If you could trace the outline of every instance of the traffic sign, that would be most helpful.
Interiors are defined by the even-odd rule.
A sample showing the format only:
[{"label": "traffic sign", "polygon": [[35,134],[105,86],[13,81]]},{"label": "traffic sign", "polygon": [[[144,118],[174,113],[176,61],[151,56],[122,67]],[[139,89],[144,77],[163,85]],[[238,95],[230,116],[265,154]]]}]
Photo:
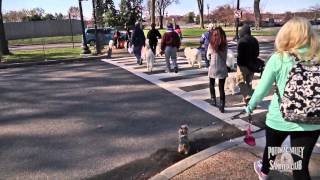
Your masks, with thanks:
[{"label": "traffic sign", "polygon": [[234,13],[235,18],[241,18],[242,16],[242,11],[240,10],[235,10]]}]

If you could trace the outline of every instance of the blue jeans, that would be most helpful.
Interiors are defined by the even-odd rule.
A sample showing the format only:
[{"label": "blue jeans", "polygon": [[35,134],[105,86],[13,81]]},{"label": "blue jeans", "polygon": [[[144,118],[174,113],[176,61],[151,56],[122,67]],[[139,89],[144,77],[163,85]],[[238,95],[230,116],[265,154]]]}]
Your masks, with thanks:
[{"label": "blue jeans", "polygon": [[138,63],[140,62],[141,58],[141,54],[142,46],[134,46],[133,51],[134,54],[136,58]]},{"label": "blue jeans", "polygon": [[208,49],[205,49],[205,62],[207,67],[209,67],[210,64],[208,59],[207,58],[207,53]]},{"label": "blue jeans", "polygon": [[177,61],[177,47],[175,47],[167,46],[165,49],[165,55],[166,65],[168,69],[172,69],[169,67],[171,66],[170,63],[170,57],[172,62],[174,67],[177,68],[178,68],[176,61]]}]

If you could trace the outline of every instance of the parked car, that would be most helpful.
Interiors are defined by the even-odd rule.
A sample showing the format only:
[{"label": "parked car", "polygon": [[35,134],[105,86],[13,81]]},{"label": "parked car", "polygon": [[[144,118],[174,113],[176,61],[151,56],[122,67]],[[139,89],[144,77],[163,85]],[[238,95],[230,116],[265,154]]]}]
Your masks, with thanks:
[{"label": "parked car", "polygon": [[[97,31],[99,33],[103,33],[104,35],[104,45],[109,44],[109,41],[113,39],[113,35],[116,30],[113,28],[98,28]],[[95,29],[93,28],[89,28],[85,29],[85,34],[87,42],[90,46],[94,46],[96,41],[95,33]],[[126,34],[125,33],[120,31],[120,39],[124,39],[126,38]]]}]

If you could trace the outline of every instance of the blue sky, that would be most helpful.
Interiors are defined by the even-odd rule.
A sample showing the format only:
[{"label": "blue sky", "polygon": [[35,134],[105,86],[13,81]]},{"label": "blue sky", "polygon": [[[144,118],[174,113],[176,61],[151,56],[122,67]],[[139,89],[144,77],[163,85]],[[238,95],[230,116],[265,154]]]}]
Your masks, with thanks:
[{"label": "blue sky", "polygon": [[[66,14],[70,6],[78,6],[78,0],[3,0],[3,8],[4,12],[12,10],[31,9],[37,7],[43,8],[47,13],[59,13]],[[263,12],[275,12],[296,11],[303,10],[320,3],[320,0],[261,0],[260,5]],[[170,6],[167,10],[169,15],[177,14],[181,15],[185,14],[190,11],[198,12],[197,7],[197,0],[180,0],[180,3],[175,5]],[[228,4],[236,6],[236,0],[204,0],[205,6],[205,13],[207,13],[207,4],[209,4],[211,10],[220,5]],[[85,15],[86,19],[90,18],[92,13],[92,7],[91,0],[83,1],[84,17]],[[240,0],[240,7],[253,7],[253,0]],[[115,4],[118,5],[121,0],[115,0]],[[146,0],[143,1],[146,2]]]}]

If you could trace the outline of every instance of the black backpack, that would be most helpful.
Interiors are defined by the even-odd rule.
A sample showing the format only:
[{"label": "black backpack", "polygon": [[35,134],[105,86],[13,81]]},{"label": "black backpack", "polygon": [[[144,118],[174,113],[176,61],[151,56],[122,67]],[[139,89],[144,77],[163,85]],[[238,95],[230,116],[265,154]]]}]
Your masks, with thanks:
[{"label": "black backpack", "polygon": [[291,122],[310,124],[320,124],[320,64],[317,62],[309,61],[305,61],[301,62],[297,57],[296,59],[296,63],[290,72],[286,84],[283,96],[281,99],[277,85],[276,87],[276,92],[279,98],[280,110],[285,120]]}]

